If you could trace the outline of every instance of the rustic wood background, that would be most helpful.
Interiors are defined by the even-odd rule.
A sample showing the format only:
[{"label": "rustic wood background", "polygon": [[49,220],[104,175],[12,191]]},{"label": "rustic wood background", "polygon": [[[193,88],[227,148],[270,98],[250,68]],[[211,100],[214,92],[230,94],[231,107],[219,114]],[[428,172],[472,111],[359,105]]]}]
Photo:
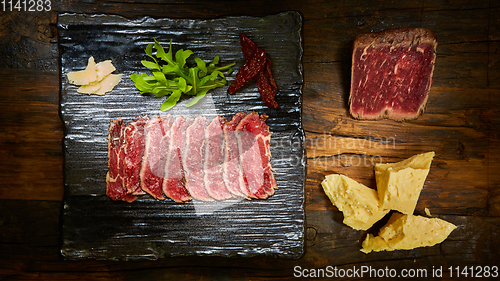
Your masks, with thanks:
[{"label": "rustic wood background", "polygon": [[[276,280],[294,278],[295,268],[308,269],[335,266],[344,269],[367,266],[377,269],[426,269],[430,278],[433,267],[444,267],[444,277],[449,277],[448,266],[499,266],[500,232],[500,74],[500,2],[491,0],[375,1],[364,0],[342,1],[180,1],[128,0],[116,1],[50,0],[52,11],[36,12],[0,11],[0,215],[0,280],[36,280],[158,280],[165,279]],[[117,14],[128,17],[212,18],[233,15],[263,16],[288,10],[298,10],[303,16],[304,75],[303,102],[303,125],[306,132],[307,155],[306,214],[307,221],[305,254],[298,260],[278,260],[270,258],[235,259],[190,257],[171,258],[155,261],[114,262],[89,260],[67,262],[59,256],[60,234],[60,212],[63,195],[63,126],[59,116],[59,74],[58,63],[57,14],[64,12]],[[454,223],[459,227],[440,245],[408,251],[384,252],[366,255],[358,251],[367,232],[356,231],[342,224],[342,215],[329,201],[319,185],[326,174],[343,173],[367,185],[375,187],[372,163],[398,161],[415,154],[432,150],[437,153],[415,212],[422,215],[426,206],[433,215]],[[425,113],[416,120],[407,122],[381,121],[356,121],[348,114],[347,105],[349,91],[351,46],[353,38],[360,32],[377,31],[394,27],[428,27],[438,36],[438,53],[432,86]]]}]

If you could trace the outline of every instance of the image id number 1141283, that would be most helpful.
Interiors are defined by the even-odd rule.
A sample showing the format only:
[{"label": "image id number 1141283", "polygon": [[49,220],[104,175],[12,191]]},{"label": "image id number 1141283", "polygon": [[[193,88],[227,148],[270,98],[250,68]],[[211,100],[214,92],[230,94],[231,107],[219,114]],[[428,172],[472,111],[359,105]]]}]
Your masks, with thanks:
[{"label": "image id number 1141283", "polygon": [[51,11],[52,7],[51,0],[11,0],[7,1],[3,0],[1,2],[3,12],[9,11],[11,12],[15,11],[20,12],[36,12]]},{"label": "image id number 1141283", "polygon": [[499,270],[498,266],[466,266],[462,267],[458,266],[449,266],[448,269],[451,278],[456,278],[454,277],[469,278],[467,277],[478,278],[484,277],[488,278],[492,277],[496,278],[499,277]]}]

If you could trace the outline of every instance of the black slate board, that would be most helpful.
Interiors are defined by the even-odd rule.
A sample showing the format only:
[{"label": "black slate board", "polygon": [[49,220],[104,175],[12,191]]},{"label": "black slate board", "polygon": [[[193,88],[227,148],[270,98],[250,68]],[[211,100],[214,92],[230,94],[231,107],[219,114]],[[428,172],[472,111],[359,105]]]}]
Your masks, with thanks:
[{"label": "black slate board", "polygon": [[[61,85],[60,112],[65,128],[64,148],[65,152],[64,173],[65,193],[62,218],[62,239],[61,254],[66,259],[155,259],[171,256],[202,255],[231,257],[264,255],[285,258],[299,258],[304,252],[304,203],[305,163],[304,135],[301,124],[302,66],[302,17],[297,12],[287,12],[264,17],[238,16],[209,20],[171,19],[155,19],[148,17],[133,20],[111,15],[60,14],[58,24],[61,64]],[[229,118],[239,111],[265,113],[269,116],[267,123],[272,134],[271,145],[272,163],[279,189],[267,200],[248,200],[234,199],[212,203],[193,201],[186,204],[177,204],[171,201],[158,201],[148,196],[143,196],[131,203],[111,201],[105,194],[107,165],[107,135],[110,120],[120,117],[126,121],[143,114],[154,116],[168,114],[194,117],[201,114],[210,119],[218,115]],[[168,112],[159,112],[162,99],[140,94],[128,75],[147,71],[139,62],[147,58],[143,50],[155,37],[164,47],[172,39],[174,52],[180,48],[193,50],[195,55],[207,61],[217,55],[221,56],[221,65],[236,62],[235,71],[244,64],[238,37],[243,31],[260,47],[265,49],[273,64],[273,71],[279,90],[276,98],[280,109],[270,109],[263,104],[254,81],[250,82],[235,95],[227,96],[227,86],[213,90],[196,105],[187,109],[184,105],[188,99],[182,101]],[[96,62],[111,59],[116,67],[115,73],[124,73],[122,81],[113,91],[103,96],[90,96],[77,93],[77,87],[68,83],[66,73],[84,69],[90,56],[94,56]],[[234,74],[228,77],[228,84],[234,80]]]}]

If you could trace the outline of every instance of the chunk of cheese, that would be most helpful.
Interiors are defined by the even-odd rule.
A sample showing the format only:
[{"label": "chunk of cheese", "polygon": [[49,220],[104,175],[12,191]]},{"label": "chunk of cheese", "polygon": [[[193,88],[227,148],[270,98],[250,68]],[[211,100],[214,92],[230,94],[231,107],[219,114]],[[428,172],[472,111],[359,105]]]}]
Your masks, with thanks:
[{"label": "chunk of cheese", "polygon": [[396,163],[384,164],[375,164],[375,173],[378,195],[382,209],[390,209],[399,211],[405,214],[413,214],[424,183],[429,172],[432,160],[435,154],[433,151],[412,156],[405,160]]},{"label": "chunk of cheese", "polygon": [[344,217],[343,223],[357,230],[367,230],[376,222],[385,216],[390,210],[385,210],[380,207],[378,197],[376,191],[346,176],[337,174],[334,174],[326,176],[322,183],[324,191],[334,205],[343,213]]},{"label": "chunk of cheese", "polygon": [[365,253],[369,253],[373,251],[382,251],[405,250],[413,249],[419,247],[423,247],[432,246],[443,242],[457,226],[438,218],[426,218],[422,216],[418,216],[394,213],[389,220],[386,225],[381,228],[379,232],[379,236],[374,237],[372,234],[368,234],[362,245],[361,251]]},{"label": "chunk of cheese", "polygon": [[85,70],[84,70],[73,72],[68,73],[67,76],[70,83],[76,85],[86,85],[96,81],[98,76],[96,64],[93,57],[91,56],[88,61],[88,64]]}]

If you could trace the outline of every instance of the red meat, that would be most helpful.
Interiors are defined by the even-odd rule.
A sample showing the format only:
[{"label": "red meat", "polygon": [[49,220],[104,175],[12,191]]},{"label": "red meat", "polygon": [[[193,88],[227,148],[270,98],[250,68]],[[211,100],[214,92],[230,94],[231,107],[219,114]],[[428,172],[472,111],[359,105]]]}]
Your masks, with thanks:
[{"label": "red meat", "polygon": [[223,167],[223,178],[227,189],[234,195],[239,197],[243,197],[247,196],[241,191],[239,179],[240,181],[239,153],[237,139],[235,133],[235,129],[238,124],[243,118],[245,114],[239,111],[231,120],[225,123],[223,127],[224,137],[224,145],[225,149]]},{"label": "red meat", "polygon": [[351,88],[349,101],[351,114],[357,119],[376,119],[387,118],[400,121],[414,119],[418,117],[425,107],[431,85],[436,55],[437,42],[435,34],[430,30],[423,28],[402,28],[398,29],[391,29],[376,33],[359,34],[355,39],[352,60]]},{"label": "red meat", "polygon": [[263,113],[260,117],[256,112],[252,112],[244,117],[236,127],[236,134],[238,142],[240,163],[240,187],[242,191],[247,197],[252,198],[265,199],[273,194],[277,186],[272,170],[270,162],[270,139],[271,135],[268,127],[264,121],[269,117]]},{"label": "red meat", "polygon": [[194,198],[203,201],[212,201],[214,200],[208,193],[205,186],[204,177],[204,169],[203,171],[205,152],[205,137],[204,139],[205,131],[210,122],[203,116],[199,115],[195,119],[193,123],[186,129],[186,138],[184,155],[182,153],[182,162],[184,170],[186,182],[186,187],[190,195]]},{"label": "red meat", "polygon": [[191,118],[177,117],[171,127],[171,134],[167,158],[165,166],[165,176],[162,188],[165,195],[176,202],[180,203],[189,201],[192,199],[185,186],[184,170],[182,165],[182,161],[181,157],[183,153],[186,140],[186,128],[194,121]]},{"label": "red meat", "polygon": [[141,189],[155,198],[160,200],[164,200],[162,189],[163,180],[165,172],[165,164],[166,162],[170,138],[170,128],[173,122],[171,114],[163,117],[154,117],[145,127],[145,150],[140,175]]},{"label": "red meat", "polygon": [[140,185],[140,171],[142,164],[142,158],[144,154],[145,142],[144,127],[150,118],[146,116],[138,116],[130,122],[124,130],[124,139],[125,137],[124,150],[125,154],[124,161],[124,184],[127,190],[127,193],[135,195],[140,195],[145,194]]},{"label": "red meat", "polygon": [[137,197],[137,196],[129,194],[124,186],[124,164],[125,153],[123,148],[124,142],[124,132],[125,124],[121,118],[110,121],[108,140],[108,172],[106,176],[106,194],[113,200],[122,200],[130,202],[134,201]]},{"label": "red meat", "polygon": [[223,177],[224,147],[225,149],[224,140],[223,127],[225,120],[222,116],[216,116],[205,130],[205,155],[203,171],[204,169],[204,181],[207,192],[213,198],[217,200],[223,200],[233,197],[226,187]]},{"label": "red meat", "polygon": [[222,200],[237,197],[264,199],[272,195],[277,187],[270,163],[270,131],[265,122],[268,117],[264,114],[260,116],[255,112],[248,114],[239,112],[228,122],[219,115],[210,122],[203,115],[193,118],[177,117],[174,121],[171,115],[149,119],[146,115],[137,117],[126,125],[121,118],[110,121],[108,141],[108,172],[106,176],[106,194],[113,200],[134,201],[138,195],[147,194],[162,201],[167,197],[179,203],[189,201],[193,198],[204,201]]}]

